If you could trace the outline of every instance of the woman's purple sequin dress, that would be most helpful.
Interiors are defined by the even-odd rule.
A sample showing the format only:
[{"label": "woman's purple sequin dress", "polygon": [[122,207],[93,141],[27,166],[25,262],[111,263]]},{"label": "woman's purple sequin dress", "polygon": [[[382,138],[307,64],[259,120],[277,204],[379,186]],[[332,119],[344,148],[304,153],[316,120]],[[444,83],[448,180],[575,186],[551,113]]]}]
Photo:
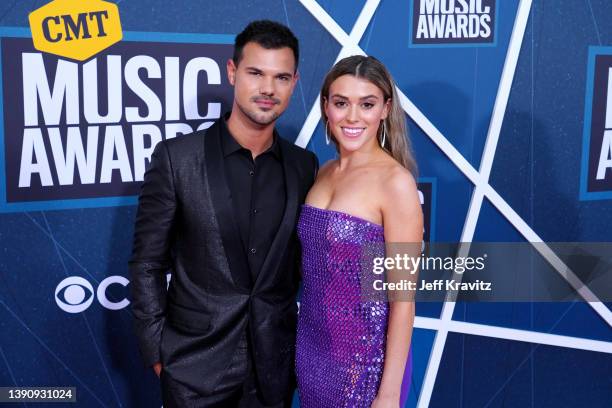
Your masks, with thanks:
[{"label": "woman's purple sequin dress", "polygon": [[[301,406],[307,408],[369,407],[377,394],[383,370],[389,307],[387,302],[367,299],[362,293],[362,268],[364,249],[378,252],[370,255],[384,257],[384,242],[383,227],[345,213],[303,205],[298,227],[298,233],[302,246],[302,258],[303,290],[298,321],[296,360],[297,379]],[[400,407],[405,404],[411,373],[411,358],[410,354],[403,380]]]}]

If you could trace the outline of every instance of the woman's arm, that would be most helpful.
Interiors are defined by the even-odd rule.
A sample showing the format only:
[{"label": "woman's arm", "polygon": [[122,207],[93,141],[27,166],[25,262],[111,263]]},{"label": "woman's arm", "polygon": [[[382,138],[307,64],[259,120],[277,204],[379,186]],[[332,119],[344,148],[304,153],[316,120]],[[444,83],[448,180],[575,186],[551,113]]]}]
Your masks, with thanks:
[{"label": "woman's arm", "polygon": [[[387,248],[386,257],[393,257],[397,254],[413,256],[419,256],[423,233],[423,218],[415,180],[409,172],[403,169],[395,169],[384,185],[382,210],[386,244]],[[399,407],[402,381],[410,347],[415,311],[414,292],[388,293],[390,306],[385,357],[382,380],[377,396],[371,407]],[[391,282],[406,279],[416,281],[416,271],[396,270],[389,270],[387,274],[387,281]]]}]

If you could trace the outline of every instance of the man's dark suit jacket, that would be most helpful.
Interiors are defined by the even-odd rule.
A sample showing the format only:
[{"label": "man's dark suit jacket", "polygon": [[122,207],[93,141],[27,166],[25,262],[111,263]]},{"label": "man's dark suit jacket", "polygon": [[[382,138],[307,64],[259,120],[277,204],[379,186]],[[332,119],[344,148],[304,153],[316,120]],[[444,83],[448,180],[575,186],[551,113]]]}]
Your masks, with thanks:
[{"label": "man's dark suit jacket", "polygon": [[[286,186],[286,203],[281,225],[255,282],[251,283],[247,258],[233,212],[232,201],[241,197],[231,197],[224,173],[220,121],[207,130],[161,142],[156,147],[142,185],[135,228],[133,253],[130,262],[132,306],[140,346],[146,365],[162,362],[164,374],[203,395],[210,395],[225,373],[241,334],[248,327],[253,353],[254,367],[263,399],[271,405],[286,397],[293,379],[296,321],[295,297],[299,280],[299,248],[295,228],[301,206],[314,180],[318,164],[315,155],[279,138]],[[166,294],[166,271],[171,271],[172,279]]]}]

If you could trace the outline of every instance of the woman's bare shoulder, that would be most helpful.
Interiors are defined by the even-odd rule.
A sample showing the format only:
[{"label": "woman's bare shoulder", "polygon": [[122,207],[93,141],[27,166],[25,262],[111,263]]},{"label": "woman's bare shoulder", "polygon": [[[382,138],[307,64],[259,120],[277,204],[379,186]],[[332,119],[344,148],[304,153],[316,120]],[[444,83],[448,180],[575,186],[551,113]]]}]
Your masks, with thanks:
[{"label": "woman's bare shoulder", "polygon": [[412,173],[407,169],[398,163],[394,161],[394,163],[388,164],[381,173],[381,187],[385,196],[388,200],[402,200],[411,199],[418,196],[417,185],[416,181]]},{"label": "woman's bare shoulder", "polygon": [[381,194],[383,198],[381,207],[385,226],[385,238],[390,241],[401,242],[419,242],[422,240],[423,226],[423,219],[421,206],[418,194],[417,185],[416,181],[412,173],[399,164],[388,169],[388,173],[381,187]]}]

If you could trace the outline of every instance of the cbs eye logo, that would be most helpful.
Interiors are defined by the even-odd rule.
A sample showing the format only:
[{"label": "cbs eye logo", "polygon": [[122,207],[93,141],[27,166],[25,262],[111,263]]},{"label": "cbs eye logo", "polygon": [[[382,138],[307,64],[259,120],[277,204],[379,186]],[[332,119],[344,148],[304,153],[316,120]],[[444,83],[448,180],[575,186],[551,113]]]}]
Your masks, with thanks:
[{"label": "cbs eye logo", "polygon": [[[84,311],[90,307],[94,299],[94,289],[90,282],[83,278],[78,276],[71,276],[61,281],[57,286],[55,292],[55,300],[59,308],[69,313],[79,313]],[[127,299],[123,299],[117,302],[109,300],[106,293],[109,286],[115,284],[119,284],[124,287],[129,284],[129,280],[122,276],[109,276],[100,283],[95,293],[99,303],[108,310],[119,310],[127,307],[131,302]]]}]

